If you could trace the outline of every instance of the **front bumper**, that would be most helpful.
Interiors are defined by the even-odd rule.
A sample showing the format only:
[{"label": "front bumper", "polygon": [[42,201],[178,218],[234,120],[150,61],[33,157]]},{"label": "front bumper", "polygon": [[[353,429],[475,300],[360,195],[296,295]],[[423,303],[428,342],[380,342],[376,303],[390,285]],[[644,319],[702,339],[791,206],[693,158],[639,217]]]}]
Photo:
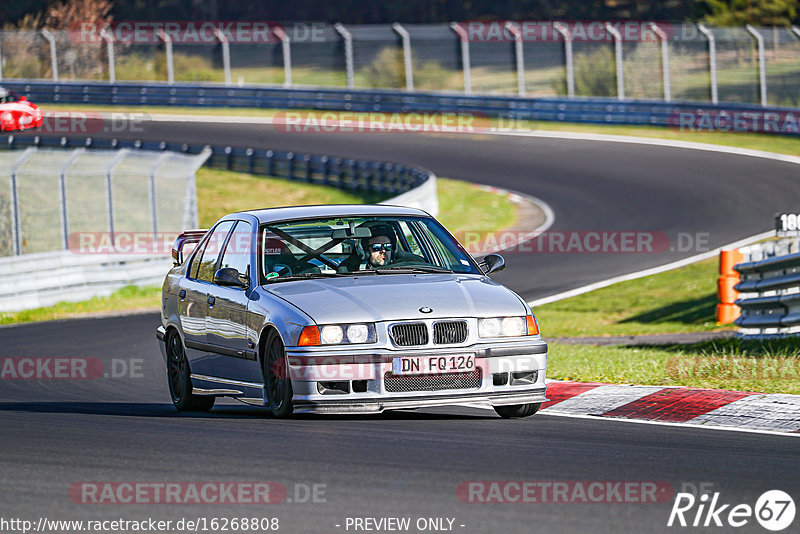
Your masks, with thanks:
[{"label": "front bumper", "polygon": [[[361,349],[357,351],[317,347],[309,348],[287,347],[288,372],[292,382],[295,413],[378,413],[385,410],[418,408],[459,404],[480,404],[488,407],[546,402],[545,382],[547,345],[540,339],[494,344],[482,344],[433,350]],[[399,356],[446,357],[472,354],[475,358],[475,369],[470,373],[448,373],[412,377],[393,374],[392,359]],[[338,391],[327,387],[335,384],[346,391]]]}]

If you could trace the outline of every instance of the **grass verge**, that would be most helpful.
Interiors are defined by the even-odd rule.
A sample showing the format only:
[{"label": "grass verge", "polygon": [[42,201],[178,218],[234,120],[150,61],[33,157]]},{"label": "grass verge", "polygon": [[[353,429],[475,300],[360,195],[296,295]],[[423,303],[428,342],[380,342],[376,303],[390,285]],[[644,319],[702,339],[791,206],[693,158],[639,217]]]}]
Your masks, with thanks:
[{"label": "grass verge", "polygon": [[160,298],[160,288],[146,287],[126,286],[105,297],[95,297],[81,302],[62,302],[52,306],[21,311],[0,313],[0,324],[14,324],[80,317],[89,314],[97,314],[109,312],[131,311],[149,309],[154,311],[158,310]]},{"label": "grass verge", "polygon": [[546,337],[569,337],[630,335],[708,331],[730,328],[730,326],[718,326],[715,321],[716,287],[718,260],[714,258],[677,269],[638,279],[622,282],[567,299],[539,306],[534,310]]},{"label": "grass verge", "polygon": [[[728,339],[686,345],[620,346],[549,343],[548,378],[586,382],[625,383],[665,386],[679,386],[779,393],[800,394],[800,341],[784,340],[765,343]],[[565,337],[627,335],[706,331],[731,328],[731,324],[719,326],[715,322],[717,259],[710,259],[685,267],[639,279],[623,282],[574,297],[538,307],[535,311],[546,339]]]},{"label": "grass verge", "polygon": [[[328,204],[358,204],[378,202],[386,198],[373,193],[358,193],[340,190],[336,188],[292,182],[277,178],[271,178],[215,169],[201,168],[197,173],[198,216],[201,227],[208,228],[221,216],[234,211],[291,205]],[[466,182],[437,177],[437,192],[440,204],[440,221],[452,232],[465,231],[490,232],[510,226],[516,221],[516,206],[505,197],[484,191]],[[24,323],[78,317],[84,315],[115,311],[127,311],[148,308],[158,310],[161,288],[127,286],[106,297],[99,297],[76,303],[59,303],[52,306],[17,312],[0,312],[0,324]],[[464,204],[470,207],[468,215],[463,209]]]},{"label": "grass verge", "polygon": [[800,394],[800,346],[796,340],[761,343],[727,339],[690,345],[646,346],[594,346],[551,343],[549,347],[547,374],[549,378],[587,382],[626,383],[645,385],[680,386],[774,393]]}]

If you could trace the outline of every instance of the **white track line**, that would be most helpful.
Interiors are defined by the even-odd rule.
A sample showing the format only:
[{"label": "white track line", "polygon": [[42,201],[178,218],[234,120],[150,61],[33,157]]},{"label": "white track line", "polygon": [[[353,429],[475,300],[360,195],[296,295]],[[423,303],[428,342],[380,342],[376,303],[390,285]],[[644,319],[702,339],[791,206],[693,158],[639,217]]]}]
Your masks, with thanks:
[{"label": "white track line", "polygon": [[612,285],[616,283],[644,277],[675,269],[716,256],[721,250],[738,248],[767,238],[774,235],[774,230],[749,237],[694,256],[659,266],[607,279],[564,292],[528,302],[531,307],[542,305],[578,295]]}]

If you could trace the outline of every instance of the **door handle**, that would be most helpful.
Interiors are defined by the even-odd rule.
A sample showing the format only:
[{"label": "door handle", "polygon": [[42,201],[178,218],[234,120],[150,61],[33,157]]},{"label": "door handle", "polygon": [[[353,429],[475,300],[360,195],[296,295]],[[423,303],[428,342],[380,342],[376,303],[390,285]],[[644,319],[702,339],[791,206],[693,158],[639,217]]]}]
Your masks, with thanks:
[{"label": "door handle", "polygon": [[207,300],[209,306],[213,306],[215,303],[215,297],[213,296],[209,296]]},{"label": "door handle", "polygon": [[186,295],[186,291],[185,289],[181,289],[179,293],[180,300],[184,300]]}]

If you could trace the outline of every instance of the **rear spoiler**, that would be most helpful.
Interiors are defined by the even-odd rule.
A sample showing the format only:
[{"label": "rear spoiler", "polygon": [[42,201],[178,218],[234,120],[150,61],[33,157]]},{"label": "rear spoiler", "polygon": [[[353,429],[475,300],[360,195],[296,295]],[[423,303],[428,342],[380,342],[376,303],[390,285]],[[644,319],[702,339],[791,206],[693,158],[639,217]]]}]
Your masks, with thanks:
[{"label": "rear spoiler", "polygon": [[178,235],[173,245],[171,253],[173,260],[175,266],[181,265],[184,261],[184,256],[183,249],[186,244],[193,243],[199,243],[208,231],[207,229],[198,229],[194,230],[188,230]]}]

